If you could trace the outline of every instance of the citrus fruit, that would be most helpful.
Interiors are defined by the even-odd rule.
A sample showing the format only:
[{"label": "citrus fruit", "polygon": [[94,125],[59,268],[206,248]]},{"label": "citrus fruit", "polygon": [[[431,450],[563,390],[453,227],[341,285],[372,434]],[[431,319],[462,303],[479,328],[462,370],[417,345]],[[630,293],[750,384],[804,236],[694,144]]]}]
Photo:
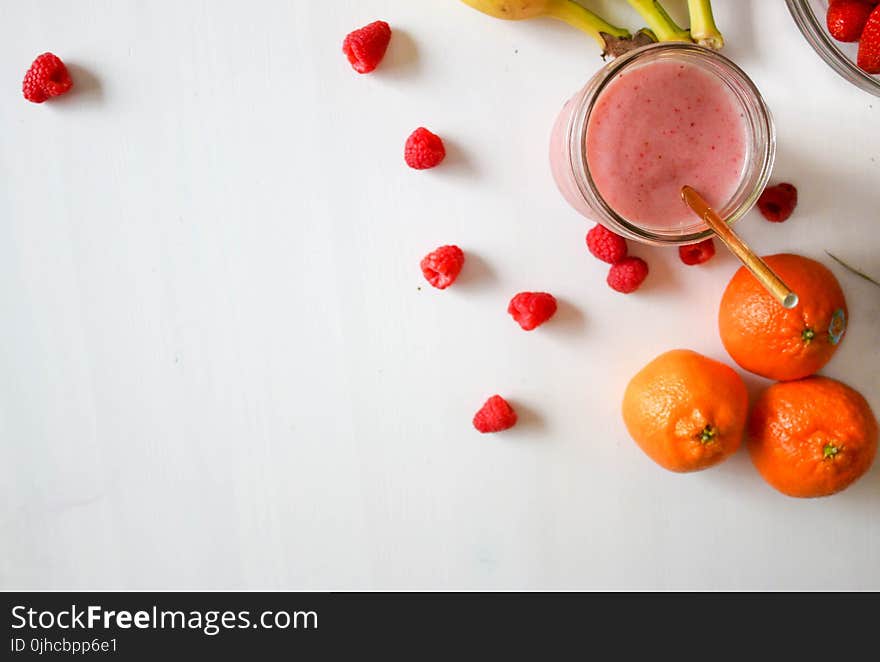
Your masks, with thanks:
[{"label": "citrus fruit", "polygon": [[720,462],[736,451],[740,445],[746,421],[748,402],[747,390],[740,376],[730,367],[692,351],[679,349],[667,352],[654,359],[632,378],[625,391],[623,402],[623,418],[629,433],[647,455],[664,468],[678,473],[702,470]]},{"label": "citrus fruit", "polygon": [[729,283],[722,297],[719,312],[719,328],[723,344],[734,361],[746,370],[774,380],[794,380],[814,374],[828,362],[842,339],[847,323],[846,301],[837,279],[825,266],[809,258],[791,254],[777,254],[763,259],[799,297],[799,304],[791,310],[782,307],[743,266],[739,269]]},{"label": "citrus fruit", "polygon": [[861,394],[843,383],[825,377],[811,377],[801,380],[774,384],[762,393],[755,404],[748,423],[748,447],[753,463],[767,482],[782,493],[795,497],[817,497],[831,495],[844,489],[869,470],[876,453],[878,444],[878,423],[870,407]]}]

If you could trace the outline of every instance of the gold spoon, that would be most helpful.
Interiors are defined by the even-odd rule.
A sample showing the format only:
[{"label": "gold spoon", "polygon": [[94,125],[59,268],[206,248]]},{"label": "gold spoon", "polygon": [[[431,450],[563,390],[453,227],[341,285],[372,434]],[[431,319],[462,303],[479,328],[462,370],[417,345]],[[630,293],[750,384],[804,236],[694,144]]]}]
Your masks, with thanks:
[{"label": "gold spoon", "polygon": [[681,196],[686,205],[709,226],[726,246],[743,264],[778,302],[786,309],[792,309],[798,305],[798,296],[790,290],[771,268],[732,230],[708,204],[696,190],[686,184],[681,191]]}]

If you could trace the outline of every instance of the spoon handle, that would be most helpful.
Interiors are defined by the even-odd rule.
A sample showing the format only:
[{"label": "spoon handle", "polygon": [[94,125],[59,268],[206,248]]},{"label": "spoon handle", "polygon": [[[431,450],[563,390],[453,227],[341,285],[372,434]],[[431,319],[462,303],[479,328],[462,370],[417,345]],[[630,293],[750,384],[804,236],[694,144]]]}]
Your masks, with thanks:
[{"label": "spoon handle", "polygon": [[689,186],[684,186],[681,191],[682,199],[694,213],[700,216],[726,246],[743,264],[778,302],[786,309],[792,309],[798,305],[798,296],[790,290],[771,268],[732,230],[708,204],[696,190]]}]

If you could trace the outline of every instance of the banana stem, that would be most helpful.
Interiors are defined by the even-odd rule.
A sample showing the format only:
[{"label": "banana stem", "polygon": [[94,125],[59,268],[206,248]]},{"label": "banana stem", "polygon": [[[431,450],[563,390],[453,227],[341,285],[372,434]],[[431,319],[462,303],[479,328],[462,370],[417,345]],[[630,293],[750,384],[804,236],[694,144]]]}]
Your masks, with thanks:
[{"label": "banana stem", "polygon": [[632,36],[628,30],[614,26],[606,21],[596,14],[571,0],[554,0],[547,6],[547,15],[566,22],[593,37],[604,51],[606,47],[606,40],[602,37],[602,33],[621,38],[628,38]]},{"label": "banana stem", "polygon": [[714,21],[711,5],[711,0],[688,0],[691,38],[699,44],[717,50],[723,48],[724,40]]},{"label": "banana stem", "polygon": [[650,28],[661,42],[672,41],[691,41],[690,33],[677,25],[667,13],[658,0],[628,0],[629,4],[640,13]]}]

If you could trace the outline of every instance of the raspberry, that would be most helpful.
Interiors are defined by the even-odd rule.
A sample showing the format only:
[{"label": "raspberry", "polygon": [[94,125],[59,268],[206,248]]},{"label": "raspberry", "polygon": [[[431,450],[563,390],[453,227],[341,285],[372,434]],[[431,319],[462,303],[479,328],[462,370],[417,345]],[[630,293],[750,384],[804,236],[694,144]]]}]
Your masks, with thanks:
[{"label": "raspberry", "polygon": [[369,73],[376,69],[384,56],[391,38],[391,29],[388,23],[383,21],[376,21],[350,33],[345,37],[342,48],[354,70],[361,74]]},{"label": "raspberry", "polygon": [[513,427],[517,421],[517,414],[505,399],[498,395],[492,395],[475,415],[473,419],[473,425],[480,433],[489,433],[502,431]]},{"label": "raspberry", "polygon": [[445,148],[441,138],[423,127],[419,127],[407,138],[404,155],[407,165],[414,169],[428,169],[436,166],[445,158]]},{"label": "raspberry", "polygon": [[22,85],[23,94],[26,99],[35,103],[41,103],[52,97],[61,95],[69,91],[73,87],[73,82],[67,69],[63,62],[55,55],[47,52],[37,57],[31,65],[24,78]]},{"label": "raspberry", "polygon": [[627,252],[627,245],[625,239],[604,227],[600,224],[598,224],[588,232],[586,236],[586,243],[589,250],[592,255],[601,260],[610,264],[617,262],[626,256]]},{"label": "raspberry", "polygon": [[423,274],[427,281],[434,287],[442,290],[453,284],[461,270],[465,259],[463,251],[455,245],[446,245],[438,248],[430,253],[421,260],[420,265]]},{"label": "raspberry", "polygon": [[607,282],[612,289],[622,293],[630,293],[637,290],[648,274],[649,270],[646,262],[640,258],[636,257],[626,257],[612,266],[607,277]]},{"label": "raspberry", "polygon": [[508,307],[508,312],[519,325],[526,331],[531,331],[551,318],[557,310],[557,301],[551,294],[540,292],[522,292],[515,295],[511,300]]},{"label": "raspberry", "polygon": [[696,244],[688,245],[679,247],[679,255],[682,262],[687,265],[698,265],[706,262],[714,256],[716,251],[713,239],[710,238]]},{"label": "raspberry", "polygon": [[783,222],[790,217],[797,204],[797,189],[792,185],[788,183],[782,183],[775,186],[766,188],[761,195],[757,203],[760,211],[767,220],[773,222]]}]

